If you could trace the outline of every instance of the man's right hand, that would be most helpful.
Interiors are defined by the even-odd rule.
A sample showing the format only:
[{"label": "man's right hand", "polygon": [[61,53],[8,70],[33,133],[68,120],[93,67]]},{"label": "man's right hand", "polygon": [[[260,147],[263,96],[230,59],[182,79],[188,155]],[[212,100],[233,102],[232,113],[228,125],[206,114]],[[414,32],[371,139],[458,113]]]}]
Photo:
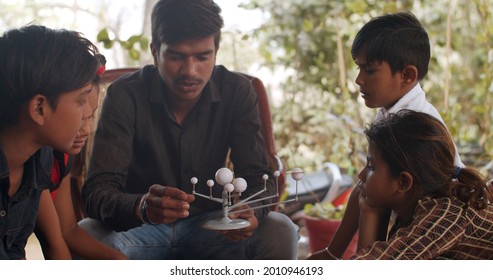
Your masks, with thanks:
[{"label": "man's right hand", "polygon": [[147,197],[145,198],[147,203],[147,217],[150,222],[158,224],[165,223],[171,223],[181,218],[185,218],[189,216],[190,202],[194,201],[195,197],[194,195],[186,193],[179,189],[172,187],[159,185],[155,184],[150,187]]}]

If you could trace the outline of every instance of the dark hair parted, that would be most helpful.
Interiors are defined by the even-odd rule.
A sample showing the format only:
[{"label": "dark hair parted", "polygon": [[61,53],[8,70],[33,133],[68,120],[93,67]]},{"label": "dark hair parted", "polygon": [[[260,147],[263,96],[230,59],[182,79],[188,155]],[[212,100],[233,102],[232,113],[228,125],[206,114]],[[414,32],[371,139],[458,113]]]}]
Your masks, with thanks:
[{"label": "dark hair parted", "polygon": [[17,122],[21,107],[37,94],[41,94],[46,97],[51,107],[55,109],[60,95],[80,88],[94,80],[100,59],[96,57],[98,53],[97,47],[77,32],[63,29],[52,29],[38,25],[30,25],[17,29],[13,29],[5,32],[0,39],[0,129]]},{"label": "dark hair parted", "polygon": [[366,52],[366,63],[387,61],[389,64],[394,74],[408,65],[414,65],[418,71],[418,80],[422,80],[427,75],[430,58],[430,44],[428,35],[426,30],[412,13],[400,12],[401,13],[389,14],[373,18],[359,30],[353,42],[351,52],[353,59],[362,52]]},{"label": "dark hair parted", "polygon": [[152,40],[152,45],[159,50],[161,43],[172,44],[186,40],[204,38],[210,36],[214,36],[216,51],[218,51],[221,32],[224,23],[220,14],[222,9],[212,0],[160,0],[154,5],[151,18]]},{"label": "dark hair parted", "polygon": [[[429,114],[406,110],[402,110],[378,122],[368,125],[365,131],[371,149],[380,155],[389,167],[392,176],[397,176],[404,171],[409,172],[413,177],[415,186],[421,187],[425,195],[430,195],[434,197],[456,197],[468,205],[478,209],[484,209],[492,197],[492,191],[488,190],[483,176],[473,168],[463,167],[459,173],[454,165],[455,146],[447,128],[438,120]],[[457,180],[453,177],[458,173]]]}]

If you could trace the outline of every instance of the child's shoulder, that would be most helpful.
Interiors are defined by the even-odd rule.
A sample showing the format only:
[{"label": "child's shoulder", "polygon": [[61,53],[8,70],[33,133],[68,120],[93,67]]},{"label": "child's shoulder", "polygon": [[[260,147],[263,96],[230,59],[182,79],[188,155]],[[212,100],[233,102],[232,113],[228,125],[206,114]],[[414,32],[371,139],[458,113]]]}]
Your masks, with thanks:
[{"label": "child's shoulder", "polygon": [[405,109],[429,114],[443,122],[443,120],[440,114],[436,108],[426,99],[426,95],[419,83],[397,101],[388,111],[381,110],[383,114],[387,116],[387,115],[392,113],[396,113],[401,110]]}]

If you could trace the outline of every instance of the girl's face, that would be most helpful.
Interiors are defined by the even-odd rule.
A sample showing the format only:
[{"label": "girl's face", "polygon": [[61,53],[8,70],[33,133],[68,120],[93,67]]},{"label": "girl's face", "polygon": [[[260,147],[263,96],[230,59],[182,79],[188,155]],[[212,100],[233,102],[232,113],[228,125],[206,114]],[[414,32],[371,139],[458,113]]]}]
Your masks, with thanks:
[{"label": "girl's face", "polygon": [[388,164],[384,162],[378,150],[374,148],[370,145],[368,152],[367,163],[365,167],[359,172],[358,177],[361,181],[361,185],[360,186],[362,195],[366,197],[367,206],[373,207],[394,209],[394,205],[398,201],[395,196],[399,186],[399,176],[393,176],[390,172]]},{"label": "girl's face", "polygon": [[88,102],[92,110],[91,115],[83,120],[83,124],[77,135],[71,148],[67,151],[62,151],[72,155],[74,155],[79,153],[86,143],[86,142],[90,136],[94,131],[94,123],[95,111],[97,110],[99,103],[99,85],[95,84],[92,89],[88,96]]}]

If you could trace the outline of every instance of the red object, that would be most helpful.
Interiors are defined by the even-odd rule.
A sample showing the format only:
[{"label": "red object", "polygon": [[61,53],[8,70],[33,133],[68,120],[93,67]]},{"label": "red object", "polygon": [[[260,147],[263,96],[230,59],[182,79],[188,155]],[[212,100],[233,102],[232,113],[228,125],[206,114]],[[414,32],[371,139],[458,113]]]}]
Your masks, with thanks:
[{"label": "red object", "polygon": [[[323,249],[327,246],[332,239],[339,226],[341,222],[340,220],[331,220],[323,219],[307,216],[305,216],[304,219],[306,228],[308,233],[310,250],[314,253]],[[357,252],[358,235],[356,233],[344,254],[342,259],[348,259]]]},{"label": "red object", "polygon": [[106,70],[105,65],[101,65],[97,70],[97,76],[101,77],[105,71]]},{"label": "red object", "polygon": [[53,163],[51,173],[51,181],[57,186],[55,190],[51,191],[51,195],[53,201],[54,200],[56,196],[58,189],[58,188],[62,181],[64,176],[66,176],[67,172],[65,171],[69,163],[69,155],[65,153],[63,155],[63,162],[58,158],[54,155],[53,158]]},{"label": "red object", "polygon": [[353,189],[354,188],[349,188],[340,195],[333,200],[332,203],[335,206],[333,207],[337,207],[346,204]]}]

